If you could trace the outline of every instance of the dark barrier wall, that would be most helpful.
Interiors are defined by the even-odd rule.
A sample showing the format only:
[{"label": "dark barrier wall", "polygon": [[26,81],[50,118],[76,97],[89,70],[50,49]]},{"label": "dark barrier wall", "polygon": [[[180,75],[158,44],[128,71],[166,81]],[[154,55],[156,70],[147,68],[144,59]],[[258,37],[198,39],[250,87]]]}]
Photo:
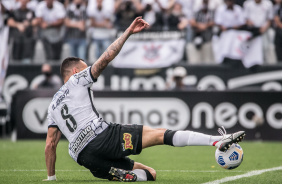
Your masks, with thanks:
[{"label": "dark barrier wall", "polygon": [[[226,89],[235,90],[253,87],[266,90],[277,89],[282,89],[282,65],[263,66],[259,66],[256,68],[248,69],[236,68],[229,66],[218,65],[202,66],[191,66],[185,65],[189,75],[185,79],[186,83],[198,89],[203,90],[210,89],[211,87],[220,90],[224,90]],[[98,82],[96,85],[98,89],[110,88],[112,90],[138,90],[142,89],[147,90],[164,90],[166,87],[166,80],[172,73],[172,68],[167,68],[147,70],[133,69],[125,69],[113,68],[112,66],[108,66],[99,78]],[[16,89],[23,89],[28,88],[36,76],[40,75],[40,65],[25,65],[23,70],[23,65],[9,65],[5,85],[6,87],[4,92],[8,94]],[[54,72],[59,75],[59,65],[53,66]]]},{"label": "dark barrier wall", "polygon": [[[282,140],[282,101],[280,92],[203,92],[191,91],[187,92],[181,91],[177,91],[161,92],[157,91],[145,92],[124,92],[102,91],[96,91],[95,96],[94,103],[101,116],[108,122],[114,122],[124,124],[142,124],[157,128],[167,128],[175,130],[182,129],[187,129],[212,134],[217,134],[217,128],[223,125],[230,132],[241,130],[245,130],[247,134],[246,139],[251,140],[259,139],[266,140]],[[18,139],[35,138],[45,138],[48,124],[46,119],[48,106],[55,91],[34,91],[24,90],[18,92],[15,96],[12,105],[12,122],[17,126]]]}]

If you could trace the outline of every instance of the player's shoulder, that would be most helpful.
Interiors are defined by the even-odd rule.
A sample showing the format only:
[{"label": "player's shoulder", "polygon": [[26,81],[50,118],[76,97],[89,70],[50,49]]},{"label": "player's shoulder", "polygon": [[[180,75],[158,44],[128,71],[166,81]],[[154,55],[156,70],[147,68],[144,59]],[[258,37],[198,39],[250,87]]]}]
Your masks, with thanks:
[{"label": "player's shoulder", "polygon": [[51,111],[56,109],[65,98],[69,95],[70,91],[70,89],[68,83],[65,83],[54,95],[50,104],[48,108],[48,112],[52,112]]},{"label": "player's shoulder", "polygon": [[76,78],[88,76],[88,75],[90,72],[90,70],[91,66],[88,66],[88,67],[78,73],[74,74],[73,76]]},{"label": "player's shoulder", "polygon": [[77,85],[85,87],[89,87],[90,86],[95,82],[98,80],[96,79],[94,79],[91,73],[91,66],[88,67],[78,73],[75,74],[70,77],[69,81],[73,83],[73,85]]}]

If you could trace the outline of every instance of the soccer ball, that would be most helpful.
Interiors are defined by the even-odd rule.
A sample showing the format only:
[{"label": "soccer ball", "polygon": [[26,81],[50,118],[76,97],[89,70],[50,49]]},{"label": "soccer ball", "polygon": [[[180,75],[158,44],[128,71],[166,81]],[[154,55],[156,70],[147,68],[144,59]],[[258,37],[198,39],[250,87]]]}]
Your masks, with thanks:
[{"label": "soccer ball", "polygon": [[242,147],[239,144],[235,144],[235,143],[231,145],[229,149],[223,152],[216,149],[215,153],[215,157],[216,161],[222,168],[227,169],[234,169],[236,168],[242,163],[243,159],[243,151]]}]

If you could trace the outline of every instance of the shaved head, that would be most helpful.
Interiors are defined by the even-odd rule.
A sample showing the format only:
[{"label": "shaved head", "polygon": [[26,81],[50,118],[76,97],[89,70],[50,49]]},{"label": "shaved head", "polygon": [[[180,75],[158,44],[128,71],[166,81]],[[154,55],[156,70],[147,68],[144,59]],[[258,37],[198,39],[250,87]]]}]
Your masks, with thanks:
[{"label": "shaved head", "polygon": [[[61,65],[60,72],[62,77],[65,83],[67,81],[69,77],[70,77],[76,72],[74,71],[78,72],[81,71],[87,67],[87,64],[81,58],[73,57],[69,57],[65,59],[64,60]],[[75,70],[75,71],[73,70],[74,68]]]}]

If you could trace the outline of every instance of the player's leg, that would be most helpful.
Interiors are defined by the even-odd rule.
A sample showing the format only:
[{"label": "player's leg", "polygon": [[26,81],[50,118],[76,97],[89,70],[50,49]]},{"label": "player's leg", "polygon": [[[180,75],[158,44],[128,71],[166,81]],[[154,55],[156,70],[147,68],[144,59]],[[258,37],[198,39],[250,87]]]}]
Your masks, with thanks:
[{"label": "player's leg", "polygon": [[165,144],[178,147],[197,145],[213,145],[213,143],[222,139],[222,136],[213,136],[187,130],[188,131],[173,131],[165,129],[155,129],[145,126],[143,127],[142,144],[142,148],[145,148],[150,147],[156,145],[160,145]]},{"label": "player's leg", "polygon": [[136,175],[137,174],[138,178],[137,176],[137,181],[155,181],[156,179],[156,171],[152,168],[141,163],[135,162],[134,163],[133,171]]},{"label": "player's leg", "polygon": [[130,170],[122,169],[125,167],[121,166],[117,167],[112,167],[109,172],[109,174],[113,177],[109,180],[117,181],[116,180],[128,182],[139,181],[155,181],[156,179],[156,171],[152,168],[137,162],[134,162],[134,165],[132,169]]},{"label": "player's leg", "polygon": [[219,148],[219,150],[224,151],[224,150],[229,148],[232,143],[236,143],[241,141],[244,137],[246,132],[242,131],[236,132],[232,134],[226,134],[224,127],[223,130],[219,129],[221,136],[214,136],[201,133],[187,130],[185,131],[175,131],[163,129],[153,129],[149,127],[145,126],[143,127],[142,142],[142,148],[151,147],[151,146],[164,144],[178,147],[189,146],[215,146]]}]

